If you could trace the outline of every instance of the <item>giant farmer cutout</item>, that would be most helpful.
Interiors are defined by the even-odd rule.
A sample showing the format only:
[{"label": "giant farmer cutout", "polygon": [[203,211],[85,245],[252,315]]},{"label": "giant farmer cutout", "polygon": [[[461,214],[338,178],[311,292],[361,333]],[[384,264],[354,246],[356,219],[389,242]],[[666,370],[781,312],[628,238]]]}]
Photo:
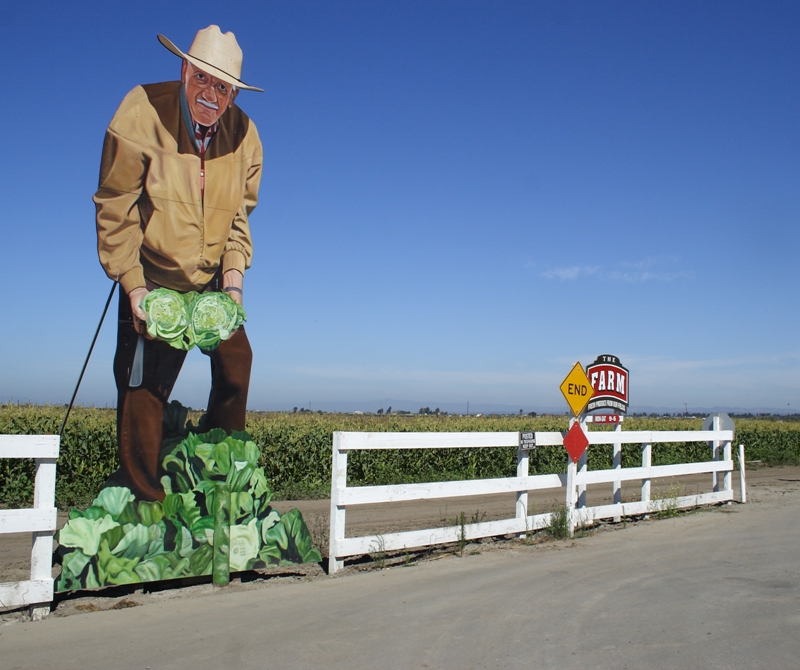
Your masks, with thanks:
[{"label": "giant farmer cutout", "polygon": [[[233,33],[211,26],[198,32],[188,52],[184,53],[164,36],[157,36],[162,45],[182,59],[180,81],[138,86],[125,97],[106,131],[95,203],[99,258],[107,275],[121,284],[114,373],[118,392],[117,433],[120,464],[88,511],[72,511],[70,523],[58,534],[63,556],[60,590],[206,574],[242,570],[273,564],[322,560],[297,510],[281,516],[269,506],[271,493],[259,463],[259,449],[244,431],[252,352],[243,325],[243,276],[252,259],[252,243],[248,218],[257,203],[262,164],[262,147],[255,125],[235,103],[240,89],[263,91],[241,82],[242,52]],[[188,349],[197,344],[211,361],[211,390],[203,426],[185,425],[186,414],[177,403],[167,404]]]}]

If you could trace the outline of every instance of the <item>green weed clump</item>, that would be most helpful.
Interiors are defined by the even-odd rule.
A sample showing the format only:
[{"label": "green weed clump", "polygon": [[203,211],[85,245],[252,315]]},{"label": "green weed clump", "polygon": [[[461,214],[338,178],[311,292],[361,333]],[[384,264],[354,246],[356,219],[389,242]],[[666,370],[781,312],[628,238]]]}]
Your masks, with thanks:
[{"label": "green weed clump", "polygon": [[372,544],[370,548],[369,555],[376,568],[382,570],[386,567],[387,553],[385,547],[385,542],[382,535],[377,535],[377,539]]},{"label": "green weed clump", "polygon": [[544,529],[549,535],[555,539],[566,539],[569,535],[569,516],[566,507],[562,506],[554,510],[551,514],[549,525]]},{"label": "green weed clump", "polygon": [[[332,435],[334,431],[425,432],[565,431],[568,427],[566,416],[507,416],[479,417],[422,415],[400,416],[249,412],[246,429],[261,450],[260,464],[278,499],[318,498],[330,495]],[[484,448],[478,449],[382,450],[351,452],[348,464],[349,485],[377,485],[514,476],[516,469],[516,448]],[[63,438],[58,466],[56,502],[61,509],[90,504],[111,472],[118,468],[116,438],[116,412],[112,409],[74,407]],[[769,465],[800,463],[800,424],[742,418],[736,421],[736,444],[745,443],[747,460],[759,460]],[[7,404],[0,405],[0,434],[57,434],[65,411],[65,407]],[[32,505],[34,466],[33,460],[0,459],[0,506],[15,507]],[[710,451],[704,443],[655,444],[651,456],[654,465],[710,460]],[[530,452],[530,474],[564,473],[568,457],[562,447],[541,447]],[[630,418],[625,419],[624,430],[688,430],[701,428],[702,419]],[[588,455],[590,470],[612,467],[612,446],[591,446]],[[623,468],[642,464],[639,445],[625,445],[622,450]],[[195,423],[200,416],[190,415]]]},{"label": "green weed clump", "polygon": [[678,505],[678,498],[683,495],[684,487],[677,483],[673,483],[668,489],[657,494],[652,499],[653,507],[655,511],[655,517],[659,519],[673,518],[679,516],[681,511]]},{"label": "green weed clump", "polygon": [[463,556],[464,549],[467,543],[467,540],[465,528],[465,515],[463,511],[460,514],[458,521],[459,529],[459,533],[457,543],[459,555],[460,557],[464,557]]}]

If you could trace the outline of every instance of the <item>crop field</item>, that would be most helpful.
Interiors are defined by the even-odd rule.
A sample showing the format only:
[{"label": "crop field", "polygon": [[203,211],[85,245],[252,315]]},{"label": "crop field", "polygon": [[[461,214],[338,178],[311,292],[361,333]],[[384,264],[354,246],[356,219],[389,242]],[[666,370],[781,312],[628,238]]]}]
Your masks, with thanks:
[{"label": "crop field", "polygon": [[[246,428],[262,451],[262,467],[278,499],[324,498],[329,494],[332,434],[335,430],[412,432],[419,431],[560,431],[568,429],[566,416],[509,416],[493,417],[421,415],[399,416],[249,412]],[[511,476],[516,472],[516,450],[508,448],[355,452],[349,456],[348,483],[352,485],[373,485]],[[61,509],[88,504],[99,491],[110,472],[118,468],[114,409],[74,408],[66,428],[58,464],[56,503]],[[746,445],[746,458],[772,465],[800,463],[800,423],[738,418],[736,422],[736,442]],[[65,407],[5,404],[0,406],[0,434],[57,434]],[[34,464],[32,460],[0,459],[0,506],[28,506],[32,504]],[[709,460],[711,454],[702,442],[654,446],[653,465]],[[700,430],[702,419],[627,417],[622,430]],[[531,452],[530,474],[563,472],[566,467],[566,451],[560,447],[544,447]],[[611,446],[593,446],[589,451],[589,469],[611,467]],[[635,445],[623,447],[623,467],[640,464],[640,449]],[[194,414],[189,417],[196,422],[200,416]]]}]

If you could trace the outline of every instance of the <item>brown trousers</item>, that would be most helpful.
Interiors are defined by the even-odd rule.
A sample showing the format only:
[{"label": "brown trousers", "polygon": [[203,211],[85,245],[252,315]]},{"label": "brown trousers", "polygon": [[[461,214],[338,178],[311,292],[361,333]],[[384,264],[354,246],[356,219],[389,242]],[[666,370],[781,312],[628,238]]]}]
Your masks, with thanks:
[{"label": "brown trousers", "polygon": [[[162,437],[162,415],[187,353],[176,349],[162,341],[144,339],[143,378],[140,386],[131,389],[129,383],[138,337],[133,325],[130,302],[126,293],[120,289],[117,347],[114,360],[114,373],[118,393],[117,416],[117,437],[120,468],[109,477],[105,485],[128,486],[139,500],[163,501],[165,494],[161,485],[160,456]],[[246,407],[252,359],[252,352],[244,328],[240,327],[234,335],[211,352],[204,352],[211,360],[211,389],[207,407],[207,428],[220,428],[229,431],[245,429]]]}]

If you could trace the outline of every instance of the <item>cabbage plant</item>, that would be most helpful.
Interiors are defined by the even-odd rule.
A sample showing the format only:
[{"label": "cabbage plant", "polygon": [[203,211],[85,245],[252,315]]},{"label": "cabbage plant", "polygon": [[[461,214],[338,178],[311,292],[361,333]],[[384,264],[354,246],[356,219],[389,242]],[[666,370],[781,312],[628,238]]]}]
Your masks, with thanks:
[{"label": "cabbage plant", "polygon": [[191,305],[190,324],[191,338],[192,342],[205,351],[213,350],[223,341],[227,340],[246,319],[246,315],[243,306],[239,305],[226,294],[217,292],[207,292],[196,296]]},{"label": "cabbage plant", "polygon": [[56,583],[56,591],[63,591],[207,575],[211,575],[215,527],[213,514],[216,485],[222,482],[231,493],[229,537],[230,571],[241,571],[270,566],[322,561],[321,553],[313,546],[310,532],[297,509],[281,514],[271,506],[272,493],[259,462],[262,453],[246,432],[234,432],[229,435],[219,428],[200,434],[190,432],[176,445],[165,439],[162,454],[162,484],[166,494],[163,502],[138,501],[127,487],[108,487],[103,489],[88,509],[71,511],[69,521],[58,533],[62,572]]},{"label": "cabbage plant", "polygon": [[192,346],[189,329],[191,304],[197,294],[194,292],[183,294],[164,288],[158,288],[148,293],[142,302],[140,307],[147,313],[147,332],[152,337],[160,339],[177,349],[188,351]]}]

